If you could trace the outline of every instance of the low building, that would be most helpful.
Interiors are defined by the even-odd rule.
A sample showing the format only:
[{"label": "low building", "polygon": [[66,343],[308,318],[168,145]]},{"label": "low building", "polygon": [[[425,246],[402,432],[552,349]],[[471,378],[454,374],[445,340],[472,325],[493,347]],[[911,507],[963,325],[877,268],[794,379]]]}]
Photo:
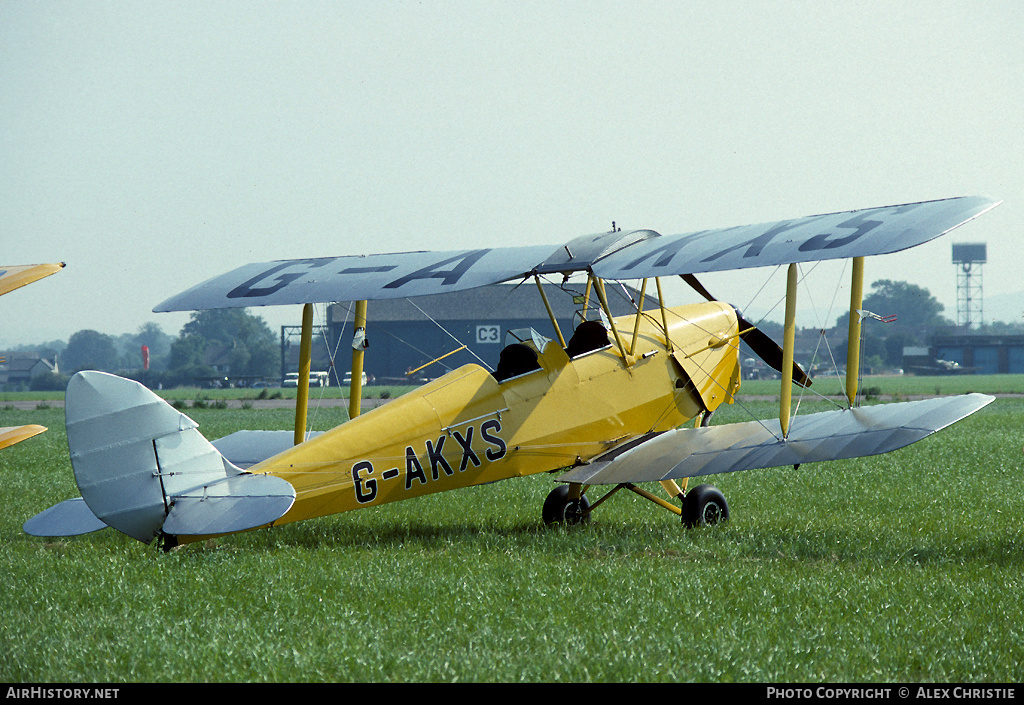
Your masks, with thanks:
[{"label": "low building", "polygon": [[34,353],[9,353],[4,355],[4,361],[0,368],[0,386],[29,386],[33,378],[43,374],[60,372],[56,358],[52,361],[45,359]]}]

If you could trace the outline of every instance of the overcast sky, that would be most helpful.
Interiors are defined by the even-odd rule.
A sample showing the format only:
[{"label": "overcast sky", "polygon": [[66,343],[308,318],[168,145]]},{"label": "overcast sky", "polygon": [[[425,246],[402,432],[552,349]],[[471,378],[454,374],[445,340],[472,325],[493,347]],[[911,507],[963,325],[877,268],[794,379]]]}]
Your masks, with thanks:
[{"label": "overcast sky", "polygon": [[[956,319],[956,273],[950,259],[952,242],[987,242],[989,262],[982,268],[986,302],[1024,291],[1020,276],[1024,214],[1024,2],[1008,1],[768,2],[445,1],[441,2],[118,2],[6,0],[0,6],[0,266],[64,260],[65,271],[0,298],[0,347],[67,337],[82,328],[118,336],[151,321],[176,336],[189,314],[152,314],[153,306],[194,284],[249,262],[298,257],[561,242],[617,225],[669,234],[952,196],[985,195],[1005,201],[995,210],[927,246],[867,261],[867,279],[900,278],[927,288]],[[708,289],[759,316],[776,301],[751,301],[772,269],[706,276]],[[813,291],[833,322],[846,303],[833,304],[836,265],[816,270]],[[274,326],[300,323],[300,309],[252,309]],[[672,285],[678,302],[691,300],[681,285]]]}]

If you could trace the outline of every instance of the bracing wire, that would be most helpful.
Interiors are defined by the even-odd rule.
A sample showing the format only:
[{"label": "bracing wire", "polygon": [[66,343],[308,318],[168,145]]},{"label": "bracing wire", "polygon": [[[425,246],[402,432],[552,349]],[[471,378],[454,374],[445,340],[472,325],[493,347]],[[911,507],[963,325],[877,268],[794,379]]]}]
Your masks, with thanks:
[{"label": "bracing wire", "polygon": [[[841,387],[842,381],[838,374],[838,369],[831,346],[824,334],[826,328],[817,312],[817,308],[814,305],[815,297],[809,296],[818,327],[821,332],[813,354],[811,364],[816,360],[820,344],[824,341],[836,378]],[[830,317],[835,309],[836,299],[840,290],[840,283],[843,279],[842,275],[846,269],[846,262],[843,261],[843,271],[836,279],[836,284],[825,320]],[[807,280],[821,262],[815,262],[808,272],[800,271],[799,283],[803,285],[810,295],[810,291],[807,285]],[[754,325],[758,326],[777,308],[784,302],[784,297],[778,299]],[[819,397],[824,400],[834,404],[834,401],[817,390],[804,388],[803,392],[808,392]],[[772,276],[782,268],[777,266],[756,294],[752,298],[750,304],[764,290]],[[835,406],[842,408],[839,404]]]},{"label": "bracing wire", "polygon": [[427,313],[413,301],[410,299],[405,299],[423,315],[457,343],[464,346],[467,351],[480,362],[480,364],[490,371],[491,367],[468,346]]},{"label": "bracing wire", "polygon": [[[818,355],[823,341],[831,360],[833,368],[836,372],[836,379],[840,381],[837,368],[832,350],[824,334],[825,328],[822,324],[817,309],[814,305],[815,297],[810,297],[814,313],[821,335],[816,343],[811,362],[812,367]],[[815,389],[803,387],[798,397],[794,412],[794,416],[798,413],[800,405],[805,395],[809,394],[817,397],[839,408],[844,408],[832,399]],[[774,275],[782,268],[775,267],[748,303],[748,307],[762,294]],[[833,292],[831,301],[825,316],[829,317],[834,309],[839,290],[842,276],[836,278],[836,286]],[[767,426],[753,412],[739,400],[734,401],[752,420],[759,422],[767,431]],[[808,272],[800,271],[799,283],[809,291],[807,280],[819,263],[814,263]],[[758,326],[785,300],[783,296],[775,302],[760,318],[754,325]],[[707,371],[702,368],[698,362],[694,360],[700,370],[713,379],[715,378]],[[734,344],[739,350],[739,342]],[[729,392],[724,388],[720,391]],[[685,318],[677,317],[685,321]],[[691,325],[698,325],[692,322]],[[844,272],[846,266],[844,262]]]}]

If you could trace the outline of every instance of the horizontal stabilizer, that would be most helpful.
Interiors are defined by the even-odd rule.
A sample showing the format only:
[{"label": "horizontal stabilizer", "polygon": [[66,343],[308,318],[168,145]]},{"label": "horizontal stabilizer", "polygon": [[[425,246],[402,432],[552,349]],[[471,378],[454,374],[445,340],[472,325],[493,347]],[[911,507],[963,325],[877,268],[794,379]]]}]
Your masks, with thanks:
[{"label": "horizontal stabilizer", "polygon": [[0,427],[0,449],[8,447],[46,431],[46,427],[34,424],[30,424],[16,427]]},{"label": "horizontal stabilizer", "polygon": [[648,482],[738,471],[867,456],[888,452],[916,442],[973,413],[993,401],[993,397],[980,394],[957,396],[845,409],[798,416],[792,420],[789,437],[783,440],[778,419],[674,430],[660,434],[624,452],[609,454],[609,461],[600,459],[572,470],[560,477],[559,481],[586,484],[616,484],[628,482]]},{"label": "horizontal stabilizer", "polygon": [[286,513],[294,502],[295,494],[294,488],[286,480],[268,475],[241,474],[226,478],[175,496],[171,498],[171,509],[161,529],[168,535],[210,535],[240,531],[272,523]]},{"label": "horizontal stabilizer", "polygon": [[105,523],[96,517],[82,498],[77,498],[66,500],[34,516],[23,524],[23,531],[30,535],[41,537],[62,537],[75,536],[90,533],[108,527]]},{"label": "horizontal stabilizer", "polygon": [[[203,497],[211,486],[218,485],[225,491],[212,493],[224,500],[211,503],[205,510],[215,507],[225,508],[232,517],[223,521],[232,527],[243,523],[234,517],[238,506],[256,507],[257,526],[280,517],[290,506],[291,502],[269,521],[267,505],[280,509],[281,484],[288,485],[293,502],[294,491],[288,483],[277,478],[266,484],[227,461],[198,431],[197,424],[137,382],[97,371],[83,371],[71,377],[64,401],[69,450],[76,481],[86,504],[101,521],[147,544],[160,533],[170,533],[164,525],[174,503],[181,497],[180,515],[193,497]],[[260,488],[269,488],[270,502],[237,503],[231,497],[260,495]],[[208,516],[198,522],[182,520],[179,525],[211,524]]]}]

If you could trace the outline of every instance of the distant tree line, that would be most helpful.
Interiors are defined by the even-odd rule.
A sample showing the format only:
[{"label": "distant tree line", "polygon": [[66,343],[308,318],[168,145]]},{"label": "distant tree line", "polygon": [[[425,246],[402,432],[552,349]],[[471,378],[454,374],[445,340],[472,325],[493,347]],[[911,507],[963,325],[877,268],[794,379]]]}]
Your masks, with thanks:
[{"label": "distant tree line", "polygon": [[[138,380],[151,387],[193,386],[199,381],[215,379],[219,373],[211,362],[211,354],[216,356],[218,366],[226,366],[233,376],[276,377],[279,369],[279,353],[274,334],[262,318],[251,315],[244,309],[217,309],[193,313],[176,338],[167,334],[155,323],[146,323],[135,333],[115,337],[92,330],[81,330],[71,335],[67,342],[55,341],[34,348],[44,358],[57,359],[59,372],[40,374],[32,379],[31,390],[64,390],[71,375],[82,370],[99,370]],[[144,371],[143,346],[148,348],[149,369]]]}]

